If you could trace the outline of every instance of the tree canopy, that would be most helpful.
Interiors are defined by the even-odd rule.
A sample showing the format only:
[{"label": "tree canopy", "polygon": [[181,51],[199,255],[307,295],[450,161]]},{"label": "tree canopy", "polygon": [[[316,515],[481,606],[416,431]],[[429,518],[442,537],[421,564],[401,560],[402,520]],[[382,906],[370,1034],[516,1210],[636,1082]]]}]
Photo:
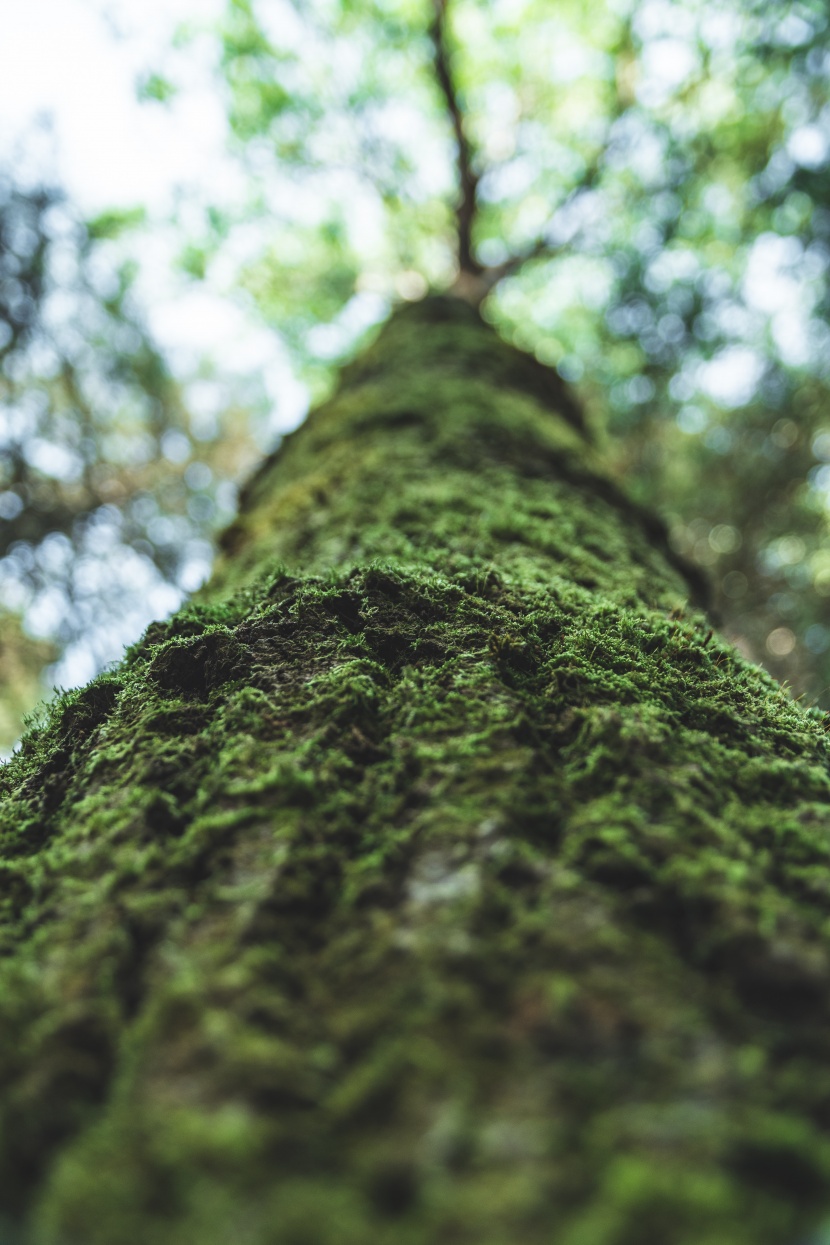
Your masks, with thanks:
[{"label": "tree canopy", "polygon": [[[823,706],[830,677],[830,555],[827,550],[830,426],[827,407],[830,121],[826,11],[821,4],[769,5],[743,0],[713,7],[688,0],[615,0],[590,6],[529,0],[313,0],[301,3],[231,0],[218,27],[183,28],[140,87],[148,108],[174,108],[186,60],[197,54],[209,57],[227,110],[229,141],[245,177],[189,203],[179,216],[181,267],[192,278],[238,301],[286,346],[315,393],[395,299],[416,300],[428,289],[452,288],[477,301],[503,334],[555,366],[572,387],[612,470],[668,518],[675,546],[712,576],[716,615],[744,649]],[[10,186],[2,203],[5,279],[4,411],[29,410],[3,442],[5,578],[75,576],[90,534],[117,526],[118,540],[175,579],[188,541],[203,540],[215,523],[215,487],[228,457],[193,438],[182,375],[173,375],[129,298],[129,273],[97,278],[92,253],[124,219],[64,225],[64,264],[50,265],[50,191],[21,192]],[[88,305],[83,344],[57,341],[47,308],[58,296]],[[29,589],[11,597],[24,611],[24,630],[65,643],[67,636],[37,623],[37,596]]]}]

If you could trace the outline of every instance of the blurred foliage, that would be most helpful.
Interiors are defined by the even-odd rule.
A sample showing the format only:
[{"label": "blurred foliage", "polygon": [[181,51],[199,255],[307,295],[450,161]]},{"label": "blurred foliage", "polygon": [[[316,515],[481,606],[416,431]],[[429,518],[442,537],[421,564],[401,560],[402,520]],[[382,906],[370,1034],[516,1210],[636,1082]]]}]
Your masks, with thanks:
[{"label": "blurred foliage", "polygon": [[[830,56],[827,7],[813,0],[785,4],[749,0],[608,0],[587,6],[578,0],[452,0],[448,7],[456,85],[481,178],[474,238],[484,265],[543,250],[495,290],[484,311],[511,338],[558,368],[579,390],[613,467],[641,498],[667,514],[677,547],[706,568],[712,577],[720,620],[742,648],[811,699],[830,705],[830,402],[830,283]],[[451,129],[433,74],[429,0],[229,0],[221,29],[211,37],[236,149],[249,178],[250,198],[198,241],[200,271],[234,256],[237,284],[308,369],[340,357],[392,297],[414,298],[453,279],[454,152]]]},{"label": "blurred foliage", "polygon": [[0,615],[0,705],[0,748],[7,752],[19,736],[21,723],[42,695],[42,674],[44,667],[57,658],[56,646],[47,641],[34,639],[26,634],[18,615],[3,611]]},{"label": "blurred foliage", "polygon": [[134,266],[118,260],[113,241],[142,220],[142,212],[111,213],[84,224],[57,190],[44,186],[22,188],[0,178],[0,589],[3,617],[0,645],[0,749],[7,749],[19,733],[20,716],[47,690],[38,675],[49,662],[48,676],[69,682],[83,681],[119,652],[152,617],[171,608],[206,576],[212,555],[210,533],[233,512],[235,493],[227,478],[233,472],[239,447],[229,435],[220,450],[215,420],[205,430],[184,404],[182,391],[148,333],[133,299]]},{"label": "blurred foliage", "polygon": [[[474,242],[481,264],[496,266],[515,256],[533,256],[491,294],[483,310],[505,335],[558,369],[580,394],[612,469],[669,519],[675,546],[709,570],[722,623],[743,649],[810,699],[830,707],[830,43],[827,8],[815,0],[725,0],[717,6],[698,0],[450,0],[447,9],[452,69],[480,181]],[[233,300],[286,347],[315,397],[331,383],[332,371],[397,298],[415,299],[454,280],[456,171],[453,132],[433,66],[433,0],[228,0],[221,25],[182,28],[158,68],[136,84],[148,107],[173,107],[188,88],[184,63],[198,54],[211,60],[241,177],[182,207],[178,220],[180,272],[195,285]],[[25,634],[77,655],[55,671],[73,682],[113,655],[149,610],[162,613],[207,570],[211,532],[233,505],[227,482],[251,457],[245,412],[228,396],[205,413],[150,339],[135,298],[135,273],[118,244],[125,231],[145,228],[140,210],[82,223],[52,188],[22,189],[0,181],[0,579],[5,607],[23,617]]]}]

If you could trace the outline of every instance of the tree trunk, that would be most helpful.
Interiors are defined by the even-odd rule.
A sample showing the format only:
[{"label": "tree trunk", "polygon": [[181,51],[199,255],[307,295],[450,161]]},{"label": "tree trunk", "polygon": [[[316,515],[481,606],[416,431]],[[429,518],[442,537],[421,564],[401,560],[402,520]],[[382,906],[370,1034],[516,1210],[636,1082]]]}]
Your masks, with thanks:
[{"label": "tree trunk", "polygon": [[691,591],[656,525],[603,477],[556,375],[504,344],[460,301],[435,299],[396,313],[375,344],[251,483],[212,585],[169,623],[154,625],[118,670],[65,697],[3,772],[0,1000],[0,1200],[19,1239],[56,1245],[789,1245],[819,1217],[830,1185],[830,1024],[827,934],[830,911],[828,750],[822,714],[806,712],[683,609]]}]

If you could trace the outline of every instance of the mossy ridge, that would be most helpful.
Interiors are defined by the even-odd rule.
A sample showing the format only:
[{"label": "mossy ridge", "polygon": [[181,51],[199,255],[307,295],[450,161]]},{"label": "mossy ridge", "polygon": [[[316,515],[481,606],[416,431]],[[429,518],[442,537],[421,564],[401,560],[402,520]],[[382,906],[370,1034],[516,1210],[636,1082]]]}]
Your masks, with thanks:
[{"label": "mossy ridge", "polygon": [[554,1218],[565,1241],[632,1242],[643,1226],[668,1243],[783,1241],[815,1212],[830,1166],[824,1135],[829,1104],[826,930],[828,911],[827,750],[822,723],[801,713],[759,672],[682,620],[605,604],[579,587],[521,593],[491,570],[478,581],[379,566],[325,578],[273,575],[254,609],[185,615],[134,651],[120,675],[68,698],[3,775],[13,813],[51,745],[82,721],[72,755],[74,779],[53,811],[50,843],[9,863],[2,976],[4,1203],[32,1189],[49,1148],[64,1148],[39,1204],[35,1241],[226,1241],[475,1241],[548,1240]]},{"label": "mossy ridge", "polygon": [[660,521],[625,497],[604,472],[595,450],[567,413],[573,403],[557,374],[509,347],[466,306],[441,298],[401,310],[384,328],[377,342],[346,373],[342,387],[262,466],[244,494],[240,516],[223,538],[226,552],[205,592],[207,600],[250,583],[276,560],[307,572],[381,561],[453,570],[490,561],[519,584],[550,585],[553,578],[580,582],[623,603],[677,606],[691,598],[704,605],[708,594],[696,571],[673,554]]},{"label": "mossy ridge", "polygon": [[225,572],[178,617],[153,627],[118,670],[65,697],[0,775],[3,886],[0,930],[0,1204],[28,1227],[32,1245],[185,1245],[240,1240],[262,1245],[515,1245],[641,1245],[788,1245],[826,1202],[830,1108],[828,985],[828,781],[826,727],[680,609],[688,590],[634,511],[603,486],[584,440],[516,380],[484,379],[490,336],[448,340],[423,328],[407,345],[406,318],[390,323],[387,379],[383,343],[252,484]]}]

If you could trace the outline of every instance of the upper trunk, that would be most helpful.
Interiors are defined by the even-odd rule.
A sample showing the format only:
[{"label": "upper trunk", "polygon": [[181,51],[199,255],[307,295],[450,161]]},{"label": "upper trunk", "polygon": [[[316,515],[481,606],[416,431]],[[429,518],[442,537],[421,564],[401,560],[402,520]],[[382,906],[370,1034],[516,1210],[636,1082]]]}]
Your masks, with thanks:
[{"label": "upper trunk", "polygon": [[830,1092],[828,752],[821,715],[801,712],[767,677],[681,612],[690,590],[655,524],[598,473],[575,411],[554,374],[503,344],[463,304],[437,299],[397,314],[372,348],[252,482],[212,586],[170,623],[155,625],[118,670],[65,697],[4,772],[0,989],[1,1201],[40,1243],[68,1245],[402,1245],[759,1245],[790,1242],[827,1201]]},{"label": "upper trunk", "polygon": [[414,571],[479,572],[482,566],[510,576],[524,587],[551,587],[554,579],[580,585],[626,605],[675,606],[688,600],[691,586],[674,567],[661,524],[634,505],[595,467],[579,409],[556,372],[502,342],[468,305],[454,298],[435,297],[398,311],[375,344],[344,372],[336,398],[319,409],[262,467],[243,496],[243,513],[222,540],[228,557],[218,569],[204,599],[214,600],[278,564],[312,574],[379,561]]}]

